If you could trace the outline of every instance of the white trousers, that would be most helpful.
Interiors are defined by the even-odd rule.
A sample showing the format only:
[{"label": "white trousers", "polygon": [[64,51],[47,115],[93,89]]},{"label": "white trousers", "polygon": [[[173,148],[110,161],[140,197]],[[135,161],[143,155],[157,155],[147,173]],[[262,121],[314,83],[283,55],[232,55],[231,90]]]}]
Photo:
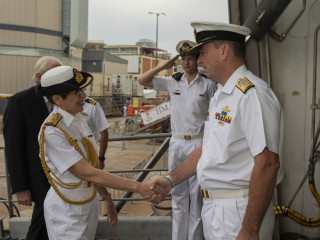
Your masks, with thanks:
[{"label": "white trousers", "polygon": [[[201,217],[202,199],[200,195],[199,184],[196,176],[193,176],[173,188],[171,192],[172,196],[172,240],[203,240],[203,229]],[[202,139],[185,140],[181,139],[176,139],[172,137],[170,141],[168,163],[169,170],[170,172],[181,164],[193,150],[201,146],[202,142]]]},{"label": "white trousers", "polygon": [[[48,192],[44,202],[44,211],[45,219],[48,235],[50,240],[60,240],[64,239],[69,240],[94,240],[96,232],[98,220],[99,209],[98,198],[96,194],[95,198],[90,202],[82,205],[75,205],[69,204],[62,200],[55,192],[51,187]],[[89,188],[83,188],[81,189],[76,189],[70,190],[68,195],[69,199],[80,200],[84,199],[83,196],[90,196],[90,192],[93,190]]]},{"label": "white trousers", "polygon": [[[205,239],[208,240],[232,240],[236,238],[238,234],[242,227],[242,223],[244,218],[249,198],[241,198],[219,199],[215,199],[203,198],[202,218],[203,222]],[[259,233],[259,240],[272,240],[273,231],[275,218],[272,201],[268,208],[261,225]]]}]

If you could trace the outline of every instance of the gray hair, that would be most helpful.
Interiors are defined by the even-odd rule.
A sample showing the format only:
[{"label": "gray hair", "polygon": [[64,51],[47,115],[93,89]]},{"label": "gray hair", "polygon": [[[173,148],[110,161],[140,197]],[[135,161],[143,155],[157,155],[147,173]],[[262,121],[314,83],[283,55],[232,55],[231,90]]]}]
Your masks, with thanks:
[{"label": "gray hair", "polygon": [[37,74],[43,75],[44,73],[50,69],[53,64],[58,64],[63,65],[61,61],[57,58],[50,56],[43,56],[45,57],[41,57],[36,63],[34,67],[33,74],[33,79],[36,84],[40,83],[39,82],[39,78],[38,80]]},{"label": "gray hair", "polygon": [[245,58],[245,44],[241,42],[231,41],[219,40],[215,40],[213,41],[212,41],[214,46],[217,50],[222,44],[228,44],[233,52],[235,56],[235,57],[240,58]]}]

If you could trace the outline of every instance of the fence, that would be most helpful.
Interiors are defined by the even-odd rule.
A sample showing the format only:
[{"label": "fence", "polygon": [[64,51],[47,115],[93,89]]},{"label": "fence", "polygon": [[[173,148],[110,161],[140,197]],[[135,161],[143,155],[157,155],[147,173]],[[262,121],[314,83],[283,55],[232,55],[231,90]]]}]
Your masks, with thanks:
[{"label": "fence", "polygon": [[[119,131],[114,124],[109,130],[109,141],[105,164],[106,164],[105,170],[112,173],[129,179],[142,181],[152,178],[156,175],[163,175],[167,173],[167,159],[166,155],[169,139],[163,140],[165,138],[170,137],[170,134],[160,134],[129,136],[123,136],[123,132]],[[4,218],[23,215],[21,216],[31,215],[32,207],[27,207],[16,204],[16,200],[12,200],[11,191],[8,190],[12,188],[7,183],[7,174],[5,170],[4,146],[2,133],[0,135],[0,204],[0,218]],[[136,211],[150,205],[149,210],[140,212],[138,216],[150,215],[150,211],[158,215],[155,208],[151,204],[144,201],[145,200],[133,194],[118,190],[108,189],[111,193],[120,216],[122,214],[126,216],[131,215],[135,215],[138,213],[131,213],[132,208]],[[103,202],[100,202],[100,214],[104,216],[107,212]],[[132,206],[122,208],[128,201]],[[0,227],[3,227],[1,222]]]}]

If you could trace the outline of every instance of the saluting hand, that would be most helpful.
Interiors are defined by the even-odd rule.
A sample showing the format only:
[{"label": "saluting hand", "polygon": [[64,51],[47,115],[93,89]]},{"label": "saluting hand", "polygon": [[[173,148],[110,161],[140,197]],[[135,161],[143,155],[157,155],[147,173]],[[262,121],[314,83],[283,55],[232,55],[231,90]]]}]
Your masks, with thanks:
[{"label": "saluting hand", "polygon": [[163,63],[162,68],[165,69],[169,69],[174,66],[176,61],[179,57],[179,55],[176,55],[176,56],[167,61],[168,62]]}]

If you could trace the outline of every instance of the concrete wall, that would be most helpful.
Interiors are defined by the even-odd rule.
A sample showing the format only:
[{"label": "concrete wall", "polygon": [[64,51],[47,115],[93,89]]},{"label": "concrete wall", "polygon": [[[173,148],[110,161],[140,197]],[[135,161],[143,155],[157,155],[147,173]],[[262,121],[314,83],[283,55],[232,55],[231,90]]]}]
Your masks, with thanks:
[{"label": "concrete wall", "polygon": [[123,64],[119,63],[105,61],[105,73],[108,74],[125,74],[129,73],[127,71],[127,64]]},{"label": "concrete wall", "polygon": [[[106,217],[100,217],[99,220],[95,239],[124,240],[166,240],[171,239],[171,217],[162,216],[154,217],[123,217],[119,216],[118,223],[117,227],[113,228],[108,224]],[[18,238],[25,238],[28,228],[30,224],[30,218],[22,217],[14,217],[16,218],[11,218],[9,223],[11,238],[15,239]]]}]

